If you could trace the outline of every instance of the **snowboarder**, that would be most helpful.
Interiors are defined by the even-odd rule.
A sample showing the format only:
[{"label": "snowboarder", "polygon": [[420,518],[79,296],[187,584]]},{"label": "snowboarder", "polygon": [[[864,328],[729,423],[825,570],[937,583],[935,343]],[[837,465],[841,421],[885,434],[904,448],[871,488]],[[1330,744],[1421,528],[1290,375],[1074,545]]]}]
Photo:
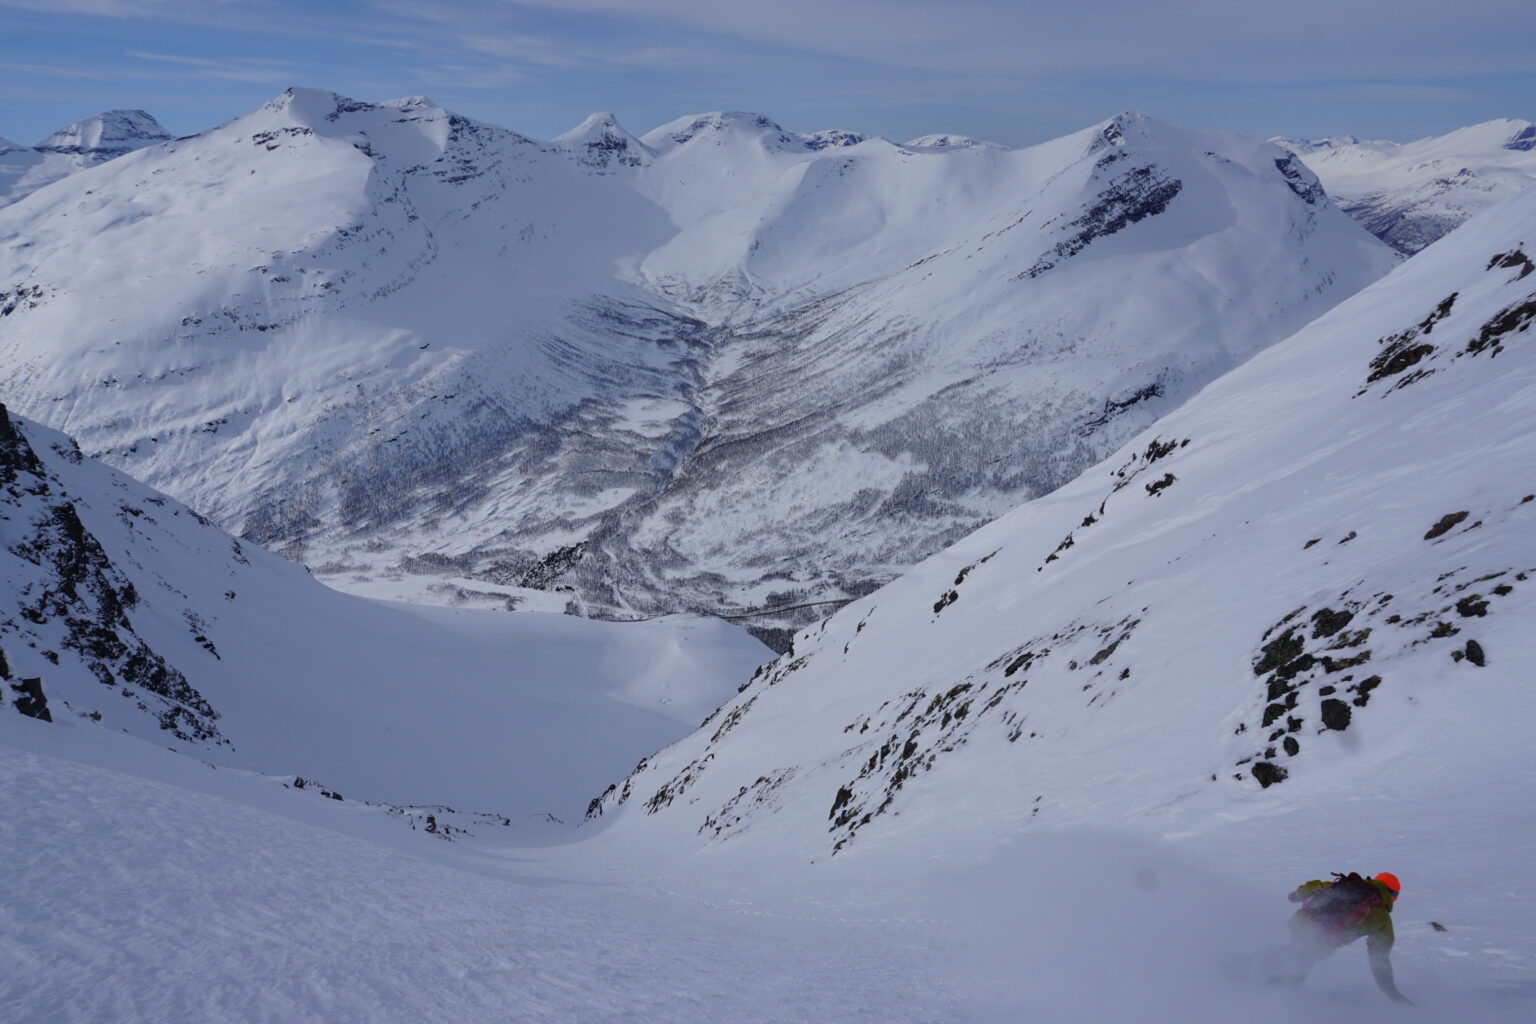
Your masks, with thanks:
[{"label": "snowboarder", "polygon": [[1390,957],[1395,935],[1390,914],[1401,887],[1396,875],[1384,872],[1367,879],[1354,872],[1347,875],[1335,874],[1333,882],[1314,880],[1304,883],[1289,895],[1290,902],[1302,904],[1290,921],[1290,944],[1275,951],[1271,977],[1277,982],[1299,985],[1313,966],[1343,946],[1365,937],[1371,970],[1377,986],[1393,1001],[1411,1003],[1396,987]]}]

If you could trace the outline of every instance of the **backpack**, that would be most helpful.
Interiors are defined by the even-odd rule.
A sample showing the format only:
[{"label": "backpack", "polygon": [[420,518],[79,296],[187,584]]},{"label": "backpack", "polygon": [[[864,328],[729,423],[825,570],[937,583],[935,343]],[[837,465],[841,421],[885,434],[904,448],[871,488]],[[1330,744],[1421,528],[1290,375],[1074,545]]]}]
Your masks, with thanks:
[{"label": "backpack", "polygon": [[1347,874],[1334,873],[1334,881],[1303,901],[1301,909],[1313,923],[1337,939],[1346,937],[1350,928],[1364,920],[1372,911],[1382,904],[1381,895],[1375,884],[1355,872]]}]

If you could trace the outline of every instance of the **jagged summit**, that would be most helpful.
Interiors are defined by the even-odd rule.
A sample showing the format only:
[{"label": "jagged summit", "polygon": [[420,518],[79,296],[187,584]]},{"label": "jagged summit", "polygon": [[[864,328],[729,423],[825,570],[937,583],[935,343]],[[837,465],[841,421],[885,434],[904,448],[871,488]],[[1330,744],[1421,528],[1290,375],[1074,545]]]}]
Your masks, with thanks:
[{"label": "jagged summit", "polygon": [[552,140],[553,145],[572,154],[577,162],[590,169],[603,170],[616,165],[638,167],[649,162],[655,155],[640,139],[623,128],[612,113],[597,112],[590,115],[578,126]]},{"label": "jagged summit", "polygon": [[109,110],[75,122],[56,131],[33,147],[42,152],[92,156],[101,160],[109,159],[143,147],[172,139],[171,135],[152,115],[142,110]]}]

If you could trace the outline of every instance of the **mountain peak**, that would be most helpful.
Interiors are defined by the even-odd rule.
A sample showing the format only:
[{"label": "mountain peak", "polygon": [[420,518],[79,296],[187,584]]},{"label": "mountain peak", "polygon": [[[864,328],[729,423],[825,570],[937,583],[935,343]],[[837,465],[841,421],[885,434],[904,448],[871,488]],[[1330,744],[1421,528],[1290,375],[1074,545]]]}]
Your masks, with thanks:
[{"label": "mountain peak", "polygon": [[41,141],[35,148],[41,151],[74,154],[90,154],[104,158],[109,158],[173,138],[169,132],[148,112],[136,109],[105,111],[65,126]]},{"label": "mountain peak", "polygon": [[714,111],[676,119],[647,133],[640,139],[651,149],[660,152],[703,138],[713,138],[717,143],[730,136],[757,137],[763,144],[772,148],[785,149],[806,148],[803,138],[787,132],[777,123],[764,115],[742,111]]},{"label": "mountain peak", "polygon": [[589,169],[602,170],[618,165],[636,167],[649,163],[654,154],[642,141],[622,127],[615,116],[608,112],[595,112],[587,117],[581,124],[552,140],[554,147],[573,155],[576,161]]},{"label": "mountain peak", "polygon": [[908,148],[916,148],[946,150],[955,150],[975,148],[1004,149],[1001,145],[989,141],[981,140],[968,136],[949,133],[935,133],[912,139],[903,144]]}]

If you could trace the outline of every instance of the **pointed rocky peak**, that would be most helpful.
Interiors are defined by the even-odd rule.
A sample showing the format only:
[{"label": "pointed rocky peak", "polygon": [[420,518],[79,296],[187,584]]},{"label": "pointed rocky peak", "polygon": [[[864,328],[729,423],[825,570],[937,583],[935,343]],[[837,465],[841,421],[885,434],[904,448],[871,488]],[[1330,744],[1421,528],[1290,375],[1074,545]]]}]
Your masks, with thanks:
[{"label": "pointed rocky peak", "polygon": [[110,159],[141,148],[172,139],[170,133],[148,112],[136,110],[109,110],[67,125],[40,142],[35,148],[41,151],[88,156],[102,160]]},{"label": "pointed rocky peak", "polygon": [[580,164],[591,169],[602,170],[617,166],[639,167],[648,163],[655,155],[641,140],[622,127],[612,113],[598,112],[590,115],[578,126],[552,140],[555,147],[572,155]]}]

